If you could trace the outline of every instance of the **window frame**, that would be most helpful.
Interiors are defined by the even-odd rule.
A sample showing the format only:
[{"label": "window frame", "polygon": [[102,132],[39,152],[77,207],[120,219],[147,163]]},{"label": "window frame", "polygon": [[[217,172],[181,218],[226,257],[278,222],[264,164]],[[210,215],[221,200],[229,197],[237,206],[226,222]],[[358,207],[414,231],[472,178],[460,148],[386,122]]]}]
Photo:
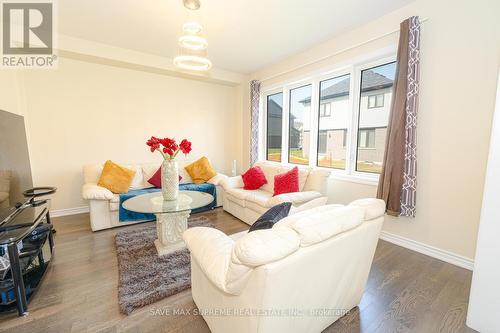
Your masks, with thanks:
[{"label": "window frame", "polygon": [[[374,109],[383,108],[384,106],[385,94],[373,94],[368,96],[367,103],[367,109]],[[374,98],[375,101],[374,106],[370,106],[370,98]],[[382,104],[381,105],[377,105],[377,101],[379,100],[379,97],[381,97]]]},{"label": "window frame", "polygon": [[[319,109],[320,114],[320,118],[330,117],[331,115],[331,107],[332,103],[327,103],[321,104],[320,102],[319,108],[320,106],[320,111]],[[322,106],[325,106],[325,107],[322,111]],[[329,107],[327,108],[326,106],[328,106]],[[327,110],[328,109],[328,113],[327,111],[326,113]],[[323,111],[325,112],[322,112]]]},{"label": "window frame", "polygon": [[351,139],[353,143],[353,149],[349,150],[352,155],[351,156],[350,174],[355,177],[369,179],[378,181],[380,174],[376,173],[357,171],[358,140],[359,124],[359,120],[361,108],[361,76],[363,71],[375,67],[394,62],[396,62],[397,58],[395,54],[370,61],[364,62],[355,66],[355,81],[356,89],[354,98],[355,98],[354,102],[357,107],[353,108],[352,121],[352,127]]},{"label": "window frame", "polygon": [[[284,106],[284,97],[282,93],[282,91],[277,91],[273,93],[271,93],[266,95],[264,100],[263,101],[264,106],[263,107],[265,110],[265,114],[264,112],[265,119],[263,120],[266,125],[264,131],[265,150],[264,153],[264,160],[271,162],[275,162],[276,161],[269,160],[268,157],[268,152],[269,148],[267,142],[269,131],[267,124],[268,119],[267,116],[268,115],[267,110],[269,97],[275,95],[282,94],[282,102],[283,106],[282,111],[282,128],[283,126],[283,120],[285,111]],[[283,153],[283,131],[281,134],[282,139],[281,154],[282,155]]]},{"label": "window frame", "polygon": [[[365,146],[360,146],[359,148],[367,150],[374,149],[376,148],[376,142],[375,144],[376,136],[376,132],[377,128],[373,127],[374,128],[365,128],[361,130],[357,130],[360,135],[362,131],[363,132],[367,133],[365,137],[365,142]],[[368,133],[373,133],[373,141],[374,145],[372,146],[366,145],[370,141],[369,138]]]},{"label": "window frame", "polygon": [[[290,128],[292,127],[290,113],[291,115],[291,104],[290,106],[291,98],[291,94],[292,90],[303,88],[309,86],[311,86],[311,100],[310,113],[314,112],[313,111],[312,106],[312,101],[314,93],[314,89],[312,84],[310,83],[307,83],[303,84],[299,84],[296,86],[290,87],[288,91],[288,107],[287,111],[288,115],[288,131],[287,136],[288,134],[287,149],[287,164],[301,166],[307,166],[311,164],[310,157],[311,159],[311,154],[309,151],[308,164],[306,164],[294,163],[290,162],[290,148],[289,144],[290,140]],[[313,137],[312,134],[312,123],[310,123],[310,137],[309,141],[311,141]],[[311,146],[312,145],[309,145],[309,150]]]},{"label": "window frame", "polygon": [[[290,100],[290,90],[311,84],[312,91],[310,117],[309,167],[315,167],[330,171],[334,178],[340,179],[357,183],[373,185],[377,183],[379,178],[379,173],[360,172],[356,170],[360,107],[361,97],[361,74],[363,70],[397,61],[395,50],[387,51],[378,51],[372,56],[358,59],[342,66],[332,67],[307,74],[300,78],[281,82],[267,88],[262,89],[260,97],[261,103],[267,100],[267,96],[282,92],[283,94],[282,147],[281,162],[269,161],[271,163],[279,163],[294,166],[302,165],[289,163],[289,148]],[[345,135],[346,162],[345,169],[340,169],[318,166],[319,125],[320,115],[320,82],[342,76],[350,74],[350,83],[348,107],[351,113]],[[259,159],[267,161],[267,104],[261,110],[263,123],[261,127],[264,133],[262,143],[259,147]]]}]

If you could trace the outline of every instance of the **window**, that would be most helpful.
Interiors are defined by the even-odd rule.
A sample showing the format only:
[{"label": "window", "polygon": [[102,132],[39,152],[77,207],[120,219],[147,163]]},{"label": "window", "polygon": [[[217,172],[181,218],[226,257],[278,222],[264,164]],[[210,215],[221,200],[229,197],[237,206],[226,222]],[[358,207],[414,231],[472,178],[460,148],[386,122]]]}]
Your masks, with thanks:
[{"label": "window", "polygon": [[368,106],[367,106],[369,109],[374,108],[379,108],[384,106],[384,94],[379,94],[375,95],[372,95],[368,96]]},{"label": "window", "polygon": [[374,108],[383,103],[385,97],[377,97],[387,95],[388,99],[392,94],[392,88],[395,75],[396,62],[389,63],[365,69],[361,71],[361,88],[359,93],[360,99],[358,127],[358,140],[356,162],[356,171],[374,173],[380,173],[382,168],[382,164],[385,146],[385,138],[387,129],[389,114],[388,108],[382,109],[382,111],[374,113],[369,111],[371,103],[370,99],[374,100]]},{"label": "window", "polygon": [[295,80],[289,84],[284,84],[280,87],[274,86],[267,94],[263,88],[263,100],[267,114],[263,117],[267,122],[267,146],[259,147],[266,150],[266,159],[272,161],[278,161],[333,169],[333,174],[341,174],[352,177],[375,180],[381,171],[390,109],[388,105],[391,100],[396,67],[395,55],[375,60],[355,63],[335,71],[331,71],[321,74],[313,74],[302,80]]},{"label": "window", "polygon": [[267,140],[266,159],[270,161],[274,161],[281,162],[282,146],[282,131],[283,109],[283,93],[278,93],[271,95],[267,96],[266,108],[267,112]]},{"label": "window", "polygon": [[326,132],[328,131],[320,131],[318,137],[318,153],[321,154],[326,154],[327,150],[327,142],[329,135],[331,138],[331,135]]},{"label": "window", "polygon": [[322,103],[324,104],[320,104],[320,117],[330,117],[331,115],[331,103]]},{"label": "window", "polygon": [[375,148],[375,129],[364,129],[359,131],[359,136],[358,140],[360,149],[361,148],[366,148],[370,149],[371,148]]},{"label": "window", "polygon": [[[320,81],[319,95],[320,103],[318,129],[319,135],[317,159],[317,166],[339,169],[345,169],[346,163],[346,155],[345,144],[348,124],[351,112],[349,108],[350,86],[350,74],[342,76]],[[333,117],[326,117],[322,116],[323,108],[326,105],[330,106],[330,113],[333,106],[335,113]],[[325,136],[325,142],[321,142],[321,133],[328,131],[328,136]]]},{"label": "window", "polygon": [[308,165],[309,163],[309,147],[311,130],[310,132],[310,104],[312,92],[312,85],[307,85],[290,90],[290,103],[289,126],[289,139],[288,143],[289,147],[289,163]]}]

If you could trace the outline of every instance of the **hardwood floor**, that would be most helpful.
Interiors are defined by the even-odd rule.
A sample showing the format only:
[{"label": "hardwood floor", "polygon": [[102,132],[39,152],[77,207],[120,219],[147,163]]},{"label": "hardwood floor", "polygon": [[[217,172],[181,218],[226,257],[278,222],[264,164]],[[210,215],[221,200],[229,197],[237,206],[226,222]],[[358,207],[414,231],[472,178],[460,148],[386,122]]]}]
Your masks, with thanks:
[{"label": "hardwood floor", "polygon": [[[54,259],[39,291],[29,304],[29,315],[20,318],[14,313],[0,315],[0,332],[176,332],[209,332],[203,318],[192,313],[195,305],[188,290],[138,310],[127,316],[120,314],[117,301],[117,261],[114,246],[114,236],[119,229],[106,230],[94,233],[90,230],[88,213],[53,219],[57,232],[55,238],[56,246]],[[366,291],[360,305],[328,328],[324,332],[475,332],[465,326],[465,320],[472,272],[380,240],[370,274]],[[217,209],[203,214],[221,229],[230,234],[247,229],[247,225],[221,210]],[[174,310],[183,314],[172,315]],[[140,225],[126,227],[137,229]]]}]

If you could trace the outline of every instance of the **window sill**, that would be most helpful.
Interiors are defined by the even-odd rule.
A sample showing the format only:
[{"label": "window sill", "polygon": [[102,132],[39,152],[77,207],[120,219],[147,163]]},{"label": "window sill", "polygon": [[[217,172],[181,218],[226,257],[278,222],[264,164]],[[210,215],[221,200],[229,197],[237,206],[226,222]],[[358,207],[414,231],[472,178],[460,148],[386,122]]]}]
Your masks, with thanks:
[{"label": "window sill", "polygon": [[368,177],[357,175],[353,175],[341,174],[333,172],[332,171],[331,178],[333,179],[348,182],[365,185],[372,186],[378,186],[378,176],[376,177]]},{"label": "window sill", "polygon": [[[331,172],[330,178],[337,180],[372,186],[378,186],[379,174],[374,174],[370,175],[354,174],[348,175],[344,170],[325,167],[315,166],[314,168],[325,170]],[[279,162],[266,160],[261,160],[259,161],[278,165],[282,165],[304,167],[308,168],[311,166],[305,165]]]}]

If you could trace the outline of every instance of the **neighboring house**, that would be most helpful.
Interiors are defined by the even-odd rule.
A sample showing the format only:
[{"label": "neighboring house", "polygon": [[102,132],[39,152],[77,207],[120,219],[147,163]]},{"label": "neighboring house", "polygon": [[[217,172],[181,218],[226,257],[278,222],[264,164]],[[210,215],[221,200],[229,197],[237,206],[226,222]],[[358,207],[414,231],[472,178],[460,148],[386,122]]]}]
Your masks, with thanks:
[{"label": "neighboring house", "polygon": [[282,106],[275,102],[274,100],[270,99],[267,106],[267,143],[268,149],[277,149],[281,148],[282,144],[282,125],[283,111]]},{"label": "neighboring house", "polygon": [[[270,99],[267,106],[268,119],[267,130],[267,143],[268,149],[280,149],[282,145],[282,125],[283,111],[282,106],[275,101]],[[298,146],[300,145],[301,139],[302,131],[296,128],[290,128],[290,147],[295,148],[302,148]],[[295,117],[292,115],[290,115],[292,123],[295,122]]]},{"label": "neighboring house", "polygon": [[[358,143],[358,162],[375,163],[382,163],[385,146],[385,140],[391,101],[393,80],[367,69],[363,73],[362,88],[361,92]],[[349,106],[349,95],[350,79],[347,75],[345,79],[321,91],[321,95],[319,115],[319,130],[318,151],[319,159],[344,161],[346,157],[347,126],[351,118],[351,110]],[[308,147],[310,128],[309,122],[306,118],[303,128],[303,146]],[[310,107],[310,98],[300,101],[305,107]],[[304,154],[307,158],[308,149],[304,149]]]}]

